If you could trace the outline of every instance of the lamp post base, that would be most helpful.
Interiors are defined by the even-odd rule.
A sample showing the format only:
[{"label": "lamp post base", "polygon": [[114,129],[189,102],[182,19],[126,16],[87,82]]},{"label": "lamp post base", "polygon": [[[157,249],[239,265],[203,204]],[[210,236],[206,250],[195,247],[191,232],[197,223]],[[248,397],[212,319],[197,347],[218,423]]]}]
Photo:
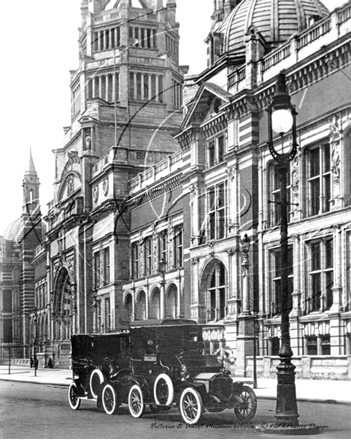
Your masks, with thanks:
[{"label": "lamp post base", "polygon": [[291,357],[284,357],[280,356],[280,363],[277,367],[277,399],[275,416],[278,423],[288,424],[291,426],[298,426],[298,420],[299,416],[297,406],[295,380],[295,367],[291,362]]}]

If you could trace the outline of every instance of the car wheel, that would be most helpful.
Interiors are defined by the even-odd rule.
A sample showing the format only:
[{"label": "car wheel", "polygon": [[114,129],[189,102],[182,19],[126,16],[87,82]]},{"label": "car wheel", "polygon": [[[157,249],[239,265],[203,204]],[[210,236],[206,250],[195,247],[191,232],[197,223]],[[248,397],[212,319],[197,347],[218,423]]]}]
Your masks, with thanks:
[{"label": "car wheel", "polygon": [[174,389],[172,381],[170,377],[166,374],[162,373],[156,379],[154,385],[154,398],[157,405],[164,405],[168,406],[173,403],[174,395]]},{"label": "car wheel", "polygon": [[141,389],[139,385],[133,385],[130,390],[128,398],[128,403],[130,414],[135,418],[139,418],[143,415],[144,409],[144,401]]},{"label": "car wheel", "polygon": [[104,381],[104,377],[102,373],[99,369],[94,369],[91,374],[90,379],[90,388],[91,394],[93,398],[97,399],[101,386]]},{"label": "car wheel", "polygon": [[180,412],[185,423],[189,425],[193,425],[197,423],[201,417],[203,408],[202,399],[198,391],[190,387],[183,390],[180,399]]},{"label": "car wheel", "polygon": [[111,384],[105,384],[105,385],[102,392],[102,403],[104,410],[106,414],[111,415],[116,414],[116,411],[118,407],[116,390],[114,388]]},{"label": "car wheel", "polygon": [[78,396],[78,388],[76,384],[75,383],[71,383],[68,390],[68,399],[70,407],[74,410],[78,410],[80,406],[81,400]]},{"label": "car wheel", "polygon": [[251,388],[247,386],[243,386],[241,390],[237,395],[239,402],[234,408],[234,412],[237,419],[241,422],[250,422],[254,417],[256,413],[257,405],[257,400],[256,396],[254,392]]}]

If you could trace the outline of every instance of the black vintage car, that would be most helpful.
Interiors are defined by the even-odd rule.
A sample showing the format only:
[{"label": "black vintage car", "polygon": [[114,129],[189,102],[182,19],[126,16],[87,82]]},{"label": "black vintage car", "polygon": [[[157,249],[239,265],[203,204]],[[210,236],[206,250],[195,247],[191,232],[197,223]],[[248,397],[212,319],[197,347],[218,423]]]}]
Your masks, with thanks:
[{"label": "black vintage car", "polygon": [[129,409],[132,417],[141,417],[147,404],[153,411],[166,410],[177,405],[185,423],[191,425],[198,422],[204,410],[211,412],[219,412],[231,407],[237,419],[241,422],[250,422],[256,414],[257,400],[254,391],[248,386],[241,382],[235,382],[229,373],[217,359],[214,355],[206,354],[204,344],[202,340],[202,327],[192,320],[165,320],[161,321],[145,321],[132,323],[130,327],[130,344],[131,364],[134,383],[130,389],[128,399]]},{"label": "black vintage car", "polygon": [[219,412],[229,408],[233,409],[236,417],[240,422],[250,422],[256,414],[257,401],[254,391],[242,382],[235,382],[228,372],[214,355],[207,354],[202,339],[202,327],[194,321],[188,320],[166,320],[131,322],[129,335],[78,335],[72,337],[72,364],[74,380],[69,389],[68,396],[70,407],[78,410],[81,399],[95,399],[108,415],[113,415],[121,404],[128,404],[130,414],[137,419],[142,416],[147,405],[153,412],[166,411],[177,406],[185,423],[192,425],[199,421],[203,411]]},{"label": "black vintage car", "polygon": [[[131,375],[130,364],[130,342],[129,333],[125,334],[93,335],[75,335],[71,337],[72,355],[71,355],[73,375],[73,379],[68,391],[68,400],[72,409],[77,410],[80,406],[81,400],[88,399],[96,400],[99,407],[103,407],[107,414],[113,414],[118,406],[118,401],[116,397],[116,388],[118,388],[120,397],[126,404],[130,387],[129,381],[124,380],[125,376]],[[110,384],[113,380],[113,386]]]}]

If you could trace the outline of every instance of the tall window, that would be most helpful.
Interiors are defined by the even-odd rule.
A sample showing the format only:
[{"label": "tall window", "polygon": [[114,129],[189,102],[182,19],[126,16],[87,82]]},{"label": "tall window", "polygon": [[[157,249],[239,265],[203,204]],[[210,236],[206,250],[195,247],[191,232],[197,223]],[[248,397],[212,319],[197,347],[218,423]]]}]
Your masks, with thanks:
[{"label": "tall window", "polygon": [[175,228],[174,237],[174,267],[182,267],[183,263],[183,230],[182,226],[180,226]]},{"label": "tall window", "polygon": [[208,145],[208,152],[207,163],[208,167],[211,167],[222,162],[223,162],[224,158],[225,150],[225,139],[223,135],[211,140]]},{"label": "tall window", "polygon": [[[272,314],[280,314],[282,311],[282,305],[281,282],[281,251],[273,251],[272,254],[272,271],[273,279],[272,304]],[[288,303],[287,307],[289,312],[291,311],[292,307],[292,293],[294,288],[293,283],[293,249],[291,246],[288,250]]]},{"label": "tall window", "polygon": [[318,241],[311,243],[310,248],[311,255],[310,270],[309,274],[310,278],[310,287],[309,291],[310,311],[320,311],[331,308],[333,301],[333,294],[332,290],[333,286],[333,241],[331,237],[327,239]]},{"label": "tall window", "polygon": [[152,250],[152,239],[153,238],[149,237],[145,239],[144,247],[145,267],[145,276],[151,275],[152,271],[152,255],[153,257]]},{"label": "tall window", "polygon": [[109,332],[110,328],[111,320],[110,299],[111,298],[106,298],[105,301],[105,331]]},{"label": "tall window", "polygon": [[132,243],[132,252],[131,250],[132,256],[132,279],[137,279],[139,276],[139,245],[137,242],[133,242],[135,243]]},{"label": "tall window", "polygon": [[[271,226],[275,226],[279,224],[281,220],[280,203],[281,199],[280,188],[280,173],[277,165],[272,165],[270,169],[270,199],[269,203],[270,209],[270,218]],[[288,212],[290,209],[290,190],[291,186],[290,181],[290,171],[287,174],[287,192],[286,190],[287,198],[287,206]],[[288,220],[289,222],[289,215]]]},{"label": "tall window", "polygon": [[308,199],[309,203],[308,212],[309,215],[317,215],[320,213],[330,211],[331,185],[331,171],[330,148],[330,144],[325,144],[318,147],[308,150],[308,169],[307,173],[308,181],[308,192],[309,190]]},{"label": "tall window", "polygon": [[164,260],[166,263],[167,261],[167,256],[168,244],[168,240],[167,231],[162,231],[159,236],[159,260]]},{"label": "tall window", "polygon": [[104,285],[106,285],[110,283],[110,252],[109,248],[105,248],[103,252],[104,256]]},{"label": "tall window", "polygon": [[226,186],[224,182],[219,184],[210,188],[209,187],[207,201],[208,199],[208,238],[211,240],[224,238],[226,233],[225,229],[226,209],[227,200],[226,193]]},{"label": "tall window", "polygon": [[220,263],[217,263],[214,268],[213,272],[210,276],[208,292],[207,305],[207,320],[209,321],[220,320],[224,318],[226,314],[226,273],[224,265]]},{"label": "tall window", "polygon": [[97,332],[101,332],[102,325],[101,316],[101,300],[97,300],[96,303],[96,330]]},{"label": "tall window", "polygon": [[95,252],[94,255],[94,284],[95,288],[99,288],[100,286],[100,275],[101,277],[100,268],[101,270],[100,263],[100,252]]}]

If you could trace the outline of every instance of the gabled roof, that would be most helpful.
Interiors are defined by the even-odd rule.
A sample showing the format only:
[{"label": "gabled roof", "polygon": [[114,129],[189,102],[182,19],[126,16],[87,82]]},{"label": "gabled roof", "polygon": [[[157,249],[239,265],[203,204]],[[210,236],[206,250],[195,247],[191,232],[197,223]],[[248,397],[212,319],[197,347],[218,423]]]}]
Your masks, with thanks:
[{"label": "gabled roof", "polygon": [[229,102],[232,95],[224,89],[220,87],[214,83],[206,82],[201,85],[195,96],[189,105],[189,109],[181,125],[180,131],[184,130],[188,126],[195,122],[200,124],[206,117],[212,106],[213,113],[218,112],[218,108],[222,105]]}]

